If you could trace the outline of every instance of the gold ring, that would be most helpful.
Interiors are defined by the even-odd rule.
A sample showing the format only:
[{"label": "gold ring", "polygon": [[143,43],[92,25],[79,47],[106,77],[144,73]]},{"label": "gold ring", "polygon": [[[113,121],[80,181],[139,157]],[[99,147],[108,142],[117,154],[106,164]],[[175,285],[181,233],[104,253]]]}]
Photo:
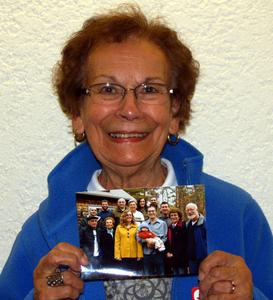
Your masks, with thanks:
[{"label": "gold ring", "polygon": [[62,286],[64,283],[63,278],[63,274],[60,272],[54,274],[46,276],[47,285],[53,287]]},{"label": "gold ring", "polygon": [[230,294],[231,294],[235,291],[236,285],[234,281],[230,281],[231,287]]}]

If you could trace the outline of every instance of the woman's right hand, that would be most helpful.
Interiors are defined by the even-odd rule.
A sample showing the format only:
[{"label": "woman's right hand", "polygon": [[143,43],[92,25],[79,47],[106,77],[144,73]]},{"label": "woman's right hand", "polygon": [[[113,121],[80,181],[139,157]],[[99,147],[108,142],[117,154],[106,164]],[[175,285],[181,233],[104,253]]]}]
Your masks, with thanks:
[{"label": "woman's right hand", "polygon": [[[52,299],[77,299],[81,292],[82,294],[84,285],[83,281],[79,278],[81,270],[81,265],[87,265],[89,262],[83,251],[81,249],[66,243],[60,243],[45,256],[41,259],[33,274],[34,284],[34,292],[33,296],[35,300]],[[59,267],[60,265],[67,266],[69,269],[62,272],[63,276],[63,285],[54,287],[48,286],[46,278],[49,275],[55,274],[60,271]]]}]

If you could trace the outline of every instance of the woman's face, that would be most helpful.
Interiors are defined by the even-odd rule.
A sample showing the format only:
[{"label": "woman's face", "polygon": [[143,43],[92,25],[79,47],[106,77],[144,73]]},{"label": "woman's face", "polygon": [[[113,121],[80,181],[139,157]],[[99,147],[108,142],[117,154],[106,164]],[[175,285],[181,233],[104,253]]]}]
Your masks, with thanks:
[{"label": "woman's face", "polygon": [[131,202],[129,205],[129,209],[132,210],[130,211],[134,213],[136,210],[137,206],[135,202]]},{"label": "woman's face", "polygon": [[106,220],[105,225],[106,228],[110,230],[114,227],[113,222],[111,219],[107,219],[109,220]]},{"label": "woman's face", "polygon": [[179,221],[179,217],[178,213],[172,213],[170,214],[170,218],[172,222],[173,223],[177,223]]},{"label": "woman's face", "polygon": [[139,203],[140,207],[145,207],[145,199],[140,199]]},{"label": "woman's face", "polygon": [[[177,103],[174,101],[172,108],[169,98],[164,104],[153,105],[141,103],[136,99],[133,91],[127,91],[125,98],[118,103],[107,105],[97,104],[92,101],[96,95],[85,96],[81,110],[81,116],[73,118],[73,127],[79,133],[85,131],[90,145],[95,155],[102,165],[114,169],[118,167],[137,166],[143,166],[147,162],[151,162],[158,159],[166,141],[168,133],[174,134],[178,130],[179,118],[173,116],[177,109]],[[126,88],[134,88],[143,83],[160,83],[170,85],[170,70],[169,65],[164,53],[154,44],[145,40],[135,40],[131,39],[121,43],[111,43],[106,45],[98,46],[94,51],[90,53],[88,61],[88,74],[86,84],[87,89],[93,84],[110,82],[124,86]]]},{"label": "woman's face", "polygon": [[127,224],[132,222],[132,213],[130,212],[129,211],[126,215],[126,222]]}]

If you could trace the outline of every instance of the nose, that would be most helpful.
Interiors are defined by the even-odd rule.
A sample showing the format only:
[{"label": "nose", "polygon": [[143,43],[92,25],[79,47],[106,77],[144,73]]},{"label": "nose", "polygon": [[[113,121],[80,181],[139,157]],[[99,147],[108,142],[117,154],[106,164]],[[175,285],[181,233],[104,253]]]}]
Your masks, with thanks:
[{"label": "nose", "polygon": [[141,105],[137,99],[137,96],[135,90],[131,89],[127,89],[123,98],[117,111],[117,116],[121,118],[123,118],[129,121],[131,121],[142,118],[143,117],[143,113],[139,106]]}]

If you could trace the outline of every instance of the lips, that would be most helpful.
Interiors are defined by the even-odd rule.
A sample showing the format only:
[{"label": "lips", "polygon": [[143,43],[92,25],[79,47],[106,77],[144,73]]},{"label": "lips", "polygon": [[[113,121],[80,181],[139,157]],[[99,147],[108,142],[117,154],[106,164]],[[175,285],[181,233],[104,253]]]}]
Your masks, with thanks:
[{"label": "lips", "polygon": [[109,133],[110,136],[114,138],[142,138],[148,135],[148,133]]}]

